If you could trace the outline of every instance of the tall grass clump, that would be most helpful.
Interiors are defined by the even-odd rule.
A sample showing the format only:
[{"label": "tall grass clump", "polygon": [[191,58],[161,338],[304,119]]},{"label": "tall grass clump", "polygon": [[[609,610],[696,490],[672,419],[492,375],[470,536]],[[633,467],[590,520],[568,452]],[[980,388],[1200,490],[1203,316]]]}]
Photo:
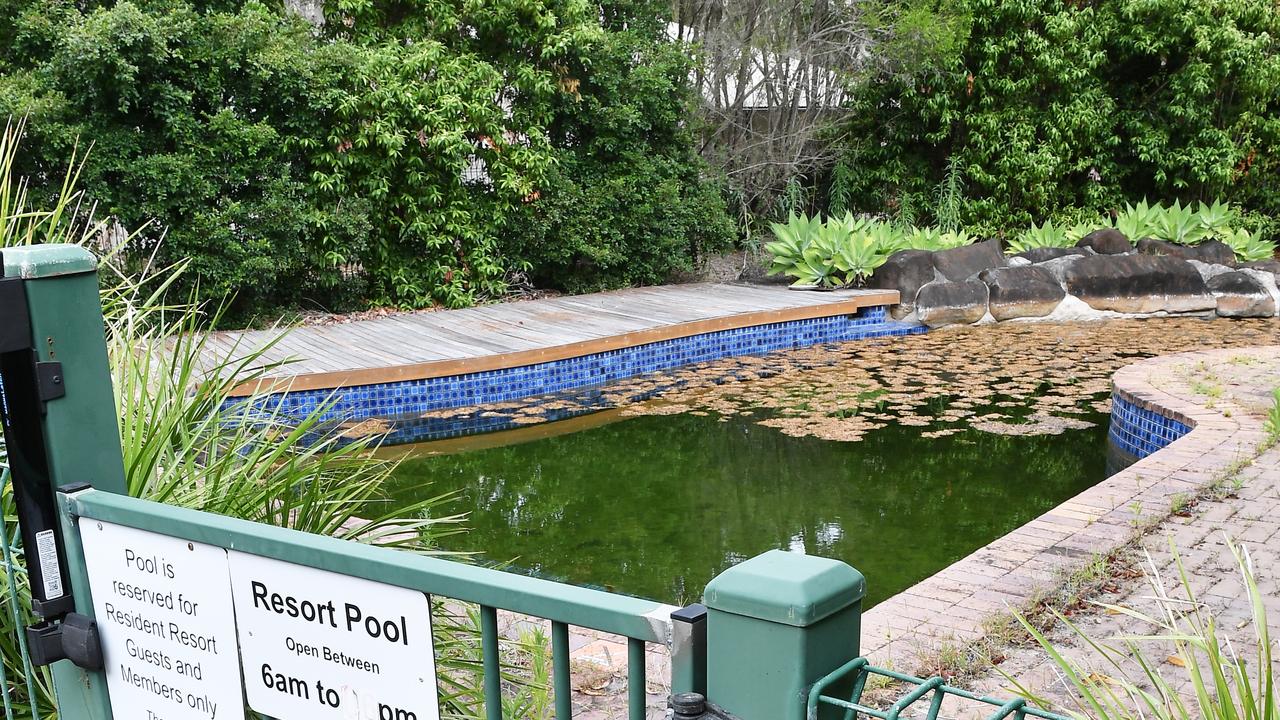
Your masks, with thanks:
[{"label": "tall grass clump", "polygon": [[[171,290],[186,268],[182,265],[165,267],[115,251],[100,264],[102,306],[128,492],[132,497],[413,552],[434,553],[441,538],[460,530],[460,518],[446,513],[447,496],[432,497],[408,506],[386,507],[382,489],[396,465],[371,453],[379,438],[347,439],[323,420],[324,406],[303,417],[283,415],[262,389],[242,400],[230,396],[233,389],[246,383],[256,385],[281,364],[266,361],[263,354],[284,336],[285,329],[264,346],[216,346],[206,331],[218,321],[221,309],[171,299]],[[9,122],[0,143],[0,248],[44,242],[92,245],[106,225],[96,221],[74,186],[81,166],[73,162],[51,211],[31,208],[24,183],[13,170],[23,123]],[[17,588],[18,602],[0,591],[0,645],[10,702],[19,717],[57,718],[49,674],[38,669],[31,683],[24,682],[24,661],[18,639],[22,626],[32,621],[10,484],[5,481],[1,498],[7,536],[15,555],[8,578]],[[460,605],[437,603],[434,610],[443,718],[479,718],[482,708],[480,645],[475,615]],[[529,698],[536,689],[526,673],[503,672],[515,698]],[[511,643],[518,657],[527,644]],[[0,465],[4,464],[4,447],[0,440]]]},{"label": "tall grass clump", "polygon": [[[1054,615],[1089,652],[1087,661],[1069,658],[1026,619],[1018,618],[1056,665],[1067,685],[1079,696],[1076,717],[1100,720],[1280,720],[1280,711],[1274,679],[1275,667],[1264,599],[1258,588],[1254,564],[1248,550],[1228,540],[1227,545],[1234,558],[1251,611],[1251,622],[1226,629],[1193,591],[1190,576],[1175,551],[1176,582],[1170,591],[1154,562],[1148,556],[1148,579],[1156,609],[1150,614],[1120,605],[1100,604],[1107,613],[1135,618],[1151,631],[1097,640],[1056,610]],[[1231,638],[1231,631],[1240,629],[1249,624],[1248,641],[1257,647],[1246,654],[1240,639]],[[1006,675],[1023,696],[1046,707],[1049,703]]]}]

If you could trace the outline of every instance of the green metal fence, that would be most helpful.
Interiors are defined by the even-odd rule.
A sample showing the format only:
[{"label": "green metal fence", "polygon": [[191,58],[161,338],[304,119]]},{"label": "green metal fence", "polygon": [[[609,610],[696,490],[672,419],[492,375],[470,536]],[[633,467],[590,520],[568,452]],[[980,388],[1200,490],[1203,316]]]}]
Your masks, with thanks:
[{"label": "green metal fence", "polygon": [[[64,535],[70,557],[81,553],[76,519],[85,518],[143,530],[413,590],[435,596],[476,604],[481,608],[485,707],[489,720],[502,720],[497,611],[504,610],[552,621],[554,676],[557,718],[571,718],[568,628],[576,626],[623,636],[629,640],[628,677],[630,719],[641,720],[645,717],[645,643],[668,644],[673,606],[450,561],[194,511],[115,494],[89,489],[60,497]],[[72,589],[87,605],[89,597],[87,577],[72,574]]]},{"label": "green metal fence", "polygon": [[[946,684],[942,677],[921,678],[870,665],[867,658],[856,658],[815,683],[808,694],[807,720],[816,720],[820,709],[830,707],[844,710],[843,720],[853,720],[862,714],[880,720],[898,720],[917,703],[928,698],[928,707],[924,714],[925,720],[936,720],[940,717],[945,701],[952,696],[995,708],[986,720],[1023,720],[1028,716],[1048,720],[1071,720],[1065,716],[1028,706],[1026,700],[1021,698],[1005,700],[982,696]],[[862,703],[869,679],[879,677],[906,687],[899,698],[887,708],[875,708]],[[853,686],[846,699],[825,694],[837,685],[852,679]]]}]

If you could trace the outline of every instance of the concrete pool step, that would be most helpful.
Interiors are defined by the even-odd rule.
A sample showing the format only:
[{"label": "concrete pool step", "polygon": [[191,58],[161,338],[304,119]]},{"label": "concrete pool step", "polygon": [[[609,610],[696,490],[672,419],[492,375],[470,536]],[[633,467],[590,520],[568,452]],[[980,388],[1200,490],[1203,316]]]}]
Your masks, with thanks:
[{"label": "concrete pool step", "polygon": [[[264,362],[288,362],[257,382],[238,387],[233,394],[244,397],[260,390],[288,394],[285,411],[297,414],[309,411],[339,388],[346,389],[336,400],[333,416],[347,418],[398,415],[507,400],[592,386],[703,361],[822,343],[920,332],[922,328],[889,320],[885,308],[898,302],[898,291],[866,290],[799,292],[776,286],[703,283],[645,288],[409,314],[330,325],[297,328],[263,353]],[[207,362],[212,368],[233,346],[242,352],[266,345],[279,334],[273,331],[219,332],[212,337]]]}]

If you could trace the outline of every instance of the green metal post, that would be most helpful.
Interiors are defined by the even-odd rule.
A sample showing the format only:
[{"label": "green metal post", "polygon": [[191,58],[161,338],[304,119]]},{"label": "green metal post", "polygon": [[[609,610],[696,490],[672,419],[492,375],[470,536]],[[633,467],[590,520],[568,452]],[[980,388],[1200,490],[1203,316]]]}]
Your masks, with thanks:
[{"label": "green metal post", "polygon": [[55,488],[83,481],[104,492],[127,493],[119,439],[119,428],[107,356],[96,260],[86,249],[70,245],[41,245],[3,250],[4,278],[24,278],[32,332],[39,361],[61,362],[65,396],[47,404],[44,426],[50,472]]},{"label": "green metal post", "polygon": [[[65,394],[46,403],[41,421],[51,487],[47,489],[51,498],[59,487],[83,482],[103,491],[122,494],[127,493],[115,405],[107,357],[96,260],[86,249],[69,245],[41,245],[3,250],[3,278],[20,278],[24,283],[36,361],[62,363],[56,381]],[[111,719],[104,672],[88,672],[63,659],[51,666],[61,720],[107,720]],[[72,527],[62,525],[64,558],[77,612],[92,618],[93,607],[78,536]]]},{"label": "green metal post", "polygon": [[[774,550],[732,567],[708,583],[703,599],[707,609],[707,699],[742,720],[805,720],[808,689],[817,681],[859,655],[861,602],[865,594],[865,580],[858,571],[839,561]],[[825,712],[843,712],[830,707]]]}]

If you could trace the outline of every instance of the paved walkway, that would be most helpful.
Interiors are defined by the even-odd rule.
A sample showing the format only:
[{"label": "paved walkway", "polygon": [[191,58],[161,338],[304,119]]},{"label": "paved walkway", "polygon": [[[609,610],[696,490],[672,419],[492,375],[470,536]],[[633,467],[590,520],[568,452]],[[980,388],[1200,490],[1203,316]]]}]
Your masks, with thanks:
[{"label": "paved walkway", "polygon": [[[1213,613],[1222,634],[1230,639],[1233,649],[1256,671],[1256,642],[1249,599],[1227,539],[1245,547],[1252,559],[1273,639],[1280,636],[1280,496],[1280,445],[1260,453],[1245,451],[1236,456],[1225,473],[1222,463],[1209,461],[1214,448],[1209,444],[1222,433],[1194,432],[1154,458],[1170,453],[1182,458],[1203,453],[1188,469],[1212,472],[1222,481],[1220,492],[1184,506],[1137,541],[1146,574],[1131,572],[1104,585],[1089,601],[1126,607],[1150,614],[1160,610],[1149,576],[1154,567],[1166,591],[1180,593],[1175,551],[1187,573],[1191,589],[1205,609]],[[1238,433],[1256,446],[1265,413],[1272,405],[1271,391],[1280,386],[1280,346],[1252,351],[1215,351],[1165,359],[1148,377],[1184,405],[1193,404],[1236,425]],[[998,667],[1061,711],[1079,711],[1079,700],[1041,649],[1034,646],[1006,650]],[[1071,620],[1094,640],[1156,632],[1142,621],[1089,604],[1073,613]],[[1150,643],[1147,655],[1180,695],[1189,698],[1190,679],[1168,643]],[[1066,627],[1056,626],[1048,635],[1066,657],[1085,662],[1092,669],[1115,678],[1118,671],[1104,666]],[[965,684],[982,694],[1010,695],[1010,683],[994,669]],[[1126,676],[1135,681],[1144,676],[1132,657],[1122,663]],[[954,717],[981,717],[977,707],[953,706]]]}]

